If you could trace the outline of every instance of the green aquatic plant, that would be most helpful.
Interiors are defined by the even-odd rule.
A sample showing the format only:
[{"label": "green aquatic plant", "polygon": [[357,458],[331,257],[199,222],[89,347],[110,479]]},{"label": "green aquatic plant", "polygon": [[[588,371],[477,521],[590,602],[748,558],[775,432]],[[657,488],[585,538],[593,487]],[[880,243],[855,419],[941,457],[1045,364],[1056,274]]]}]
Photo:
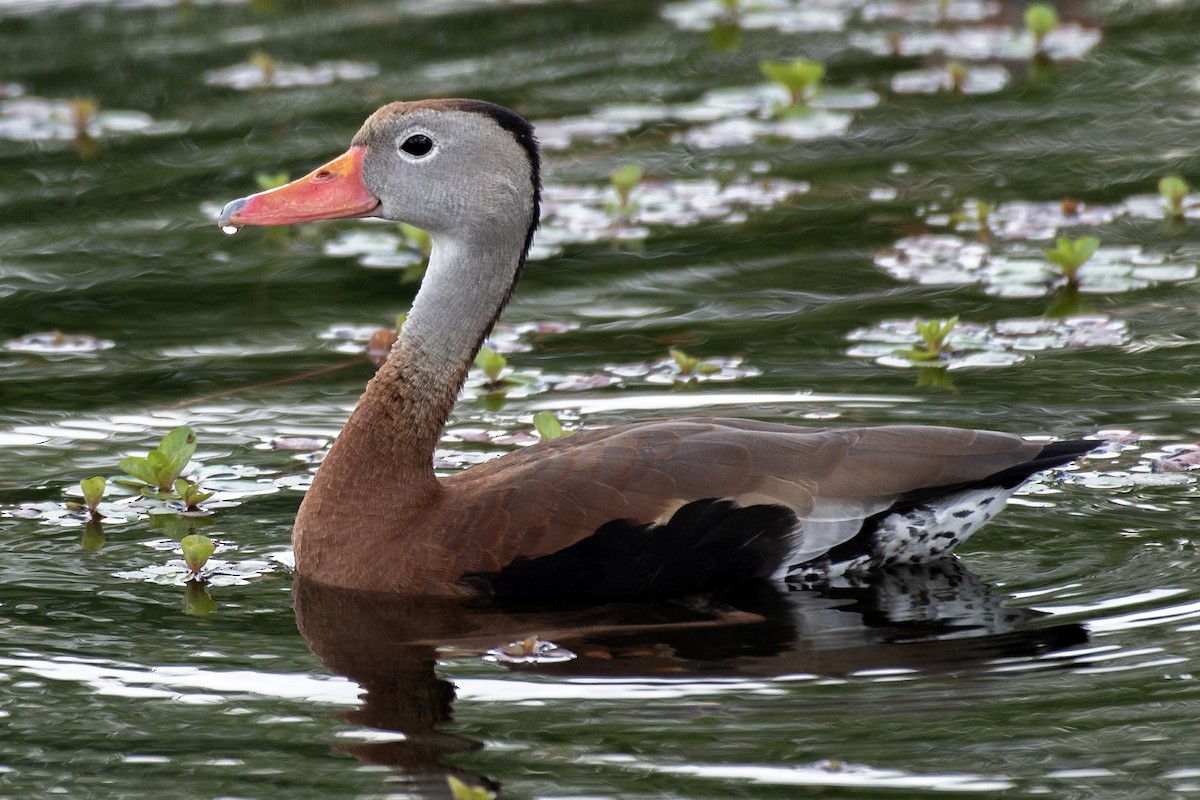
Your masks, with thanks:
[{"label": "green aquatic plant", "polygon": [[921,341],[911,348],[895,351],[900,355],[915,363],[935,361],[943,357],[946,352],[946,341],[950,333],[959,321],[958,315],[947,319],[935,319],[924,321],[916,321],[915,326]]},{"label": "green aquatic plant", "polygon": [[495,391],[505,386],[507,382],[502,376],[503,372],[507,367],[507,359],[501,354],[484,345],[479,352],[475,359],[475,364],[484,374],[487,380],[484,385],[487,390]]},{"label": "green aquatic plant", "polygon": [[787,90],[791,107],[804,107],[812,99],[825,75],[826,68],[823,62],[801,58],[797,58],[789,62],[766,61],[760,62],[760,70],[765,77]]},{"label": "green aquatic plant", "polygon": [[431,237],[425,230],[404,222],[399,222],[398,227],[399,233],[406,244],[410,247],[423,253],[427,260],[432,250],[432,241]]},{"label": "green aquatic plant", "polygon": [[71,123],[74,132],[73,141],[73,146],[79,156],[84,159],[89,159],[95,156],[99,150],[99,146],[91,131],[99,110],[99,105],[94,99],[80,97],[70,100]]},{"label": "green aquatic plant", "polygon": [[455,776],[447,775],[446,779],[452,800],[493,800],[497,797],[496,793],[485,787],[469,785]]},{"label": "green aquatic plant", "polygon": [[969,68],[964,62],[957,60],[951,60],[946,63],[945,68],[950,81],[949,92],[956,97],[960,97],[964,94],[966,82],[970,76]]},{"label": "green aquatic plant", "polygon": [[278,63],[277,59],[262,50],[257,50],[250,54],[248,60],[251,65],[259,69],[261,73],[260,82],[262,86],[269,86],[273,84]]},{"label": "green aquatic plant", "polygon": [[190,534],[183,537],[180,541],[185,563],[194,575],[198,575],[215,551],[215,545],[208,536],[201,534]]},{"label": "green aquatic plant", "polygon": [[714,374],[720,371],[720,367],[699,357],[692,356],[677,348],[672,348],[668,351],[682,377],[691,377],[699,375]]},{"label": "green aquatic plant", "polygon": [[115,481],[148,494],[170,495],[175,491],[177,481],[197,448],[197,436],[191,428],[185,426],[174,429],[164,436],[159,445],[144,457],[132,456],[121,459],[117,466],[134,480],[119,480]]},{"label": "green aquatic plant", "polygon": [[533,417],[533,424],[540,437],[544,440],[551,440],[563,437],[567,434],[561,423],[553,412],[548,410],[544,410],[536,413]]},{"label": "green aquatic plant", "polygon": [[80,480],[80,486],[84,499],[84,507],[92,519],[98,516],[97,509],[99,504],[103,499],[107,486],[107,481],[101,476],[94,476]]},{"label": "green aquatic plant", "polygon": [[1059,21],[1058,15],[1053,5],[1042,3],[1032,3],[1026,9],[1024,15],[1025,28],[1031,33],[1034,39],[1034,54],[1042,52],[1046,36],[1058,27]]},{"label": "green aquatic plant", "polygon": [[212,497],[215,493],[202,491],[197,484],[193,484],[183,479],[179,479],[174,482],[174,488],[180,499],[184,504],[187,511],[197,511],[200,503]]},{"label": "green aquatic plant", "polygon": [[1069,285],[1078,285],[1078,271],[1092,256],[1099,247],[1100,241],[1096,236],[1085,236],[1077,239],[1058,237],[1055,248],[1043,250],[1047,259],[1057,266]]},{"label": "green aquatic plant", "polygon": [[259,187],[260,191],[266,191],[286,185],[290,181],[289,174],[285,171],[279,172],[256,172],[254,176],[255,183]]},{"label": "green aquatic plant", "polygon": [[631,199],[633,191],[641,182],[644,176],[644,171],[641,165],[633,162],[625,164],[610,174],[610,182],[618,197],[618,201],[613,210],[621,215],[628,215],[637,208]]},{"label": "green aquatic plant", "polygon": [[1179,220],[1184,217],[1184,207],[1183,202],[1190,191],[1187,181],[1176,175],[1171,175],[1161,178],[1158,184],[1158,191],[1164,202],[1164,208],[1168,216],[1173,219]]}]

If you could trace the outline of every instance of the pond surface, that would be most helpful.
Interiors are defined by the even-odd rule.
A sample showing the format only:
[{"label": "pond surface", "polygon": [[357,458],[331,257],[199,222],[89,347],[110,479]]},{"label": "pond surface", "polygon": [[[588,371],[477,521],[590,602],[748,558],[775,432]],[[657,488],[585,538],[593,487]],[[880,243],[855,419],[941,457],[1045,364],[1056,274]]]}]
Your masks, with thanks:
[{"label": "pond surface", "polygon": [[[1197,487],[1200,219],[1194,192],[1182,222],[1165,219],[1155,186],[1164,174],[1200,180],[1200,4],[1184,2],[1064,2],[1044,59],[1033,61],[1019,3],[939,2],[746,2],[736,26],[716,2],[114,2],[0,0],[0,796],[128,798],[450,797],[446,775],[515,798],[1022,796],[1160,798],[1200,793],[1200,567]],[[546,222],[521,286],[491,344],[508,355],[514,385],[500,398],[473,374],[437,457],[440,470],[456,470],[534,440],[532,414],[550,408],[571,429],[654,415],[718,413],[805,424],[943,423],[1057,437],[1105,435],[1112,442],[1095,457],[1037,480],[951,563],[814,592],[771,588],[685,602],[509,611],[425,602],[378,603],[295,585],[287,569],[290,525],[305,485],[371,373],[364,342],[412,302],[418,260],[395,225],[359,220],[222,236],[213,223],[219,205],[285,173],[298,176],[342,151],[364,117],[383,101],[473,95],[509,105],[536,123],[546,151]],[[200,443],[190,475],[215,495],[203,520],[125,509],[91,530],[67,507],[88,475],[117,476],[120,457],[143,454],[179,424],[194,427]],[[806,112],[778,115],[760,60],[825,59],[826,81]],[[1056,236],[1100,238],[1077,293],[1058,286],[1043,253]],[[916,342],[916,320],[960,318],[939,370],[896,355]],[[218,542],[209,586],[186,585],[177,540],[194,529]],[[607,175],[630,161],[646,170],[629,209],[616,211]],[[678,373],[671,347],[712,364],[692,381]]]}]

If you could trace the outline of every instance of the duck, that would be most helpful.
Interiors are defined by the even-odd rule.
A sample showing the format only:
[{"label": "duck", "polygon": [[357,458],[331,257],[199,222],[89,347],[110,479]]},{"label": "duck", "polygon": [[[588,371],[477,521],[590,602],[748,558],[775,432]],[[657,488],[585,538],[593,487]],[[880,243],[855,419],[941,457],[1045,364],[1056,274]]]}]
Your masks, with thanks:
[{"label": "duck", "polygon": [[1016,434],[930,425],[815,427],[721,417],[656,418],[579,431],[518,450],[449,476],[435,475],[433,456],[473,361],[516,288],[539,222],[541,160],[533,126],[513,110],[479,99],[435,99],[389,103],[370,115],[343,154],[292,183],[231,201],[218,214],[221,230],[362,217],[406,222],[426,231],[433,242],[428,267],[401,332],[319,467],[297,513],[292,534],[295,572],[307,581],[338,588],[396,595],[559,601],[691,594],[760,581],[826,580],[948,558],[1035,473],[1066,465],[1101,444],[1089,439],[1029,439]]}]

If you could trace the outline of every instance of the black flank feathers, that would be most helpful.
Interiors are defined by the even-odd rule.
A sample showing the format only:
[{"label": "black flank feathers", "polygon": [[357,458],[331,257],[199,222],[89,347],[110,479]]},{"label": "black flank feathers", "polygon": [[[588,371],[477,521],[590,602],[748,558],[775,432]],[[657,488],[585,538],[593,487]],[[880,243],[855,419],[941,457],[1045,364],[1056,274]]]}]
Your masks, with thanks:
[{"label": "black flank feathers", "polygon": [[557,552],[535,558],[517,560],[496,572],[466,574],[460,582],[480,592],[501,599],[628,597],[665,596],[699,592],[769,579],[787,560],[796,519],[793,511],[777,504],[742,507],[730,500],[704,499],[683,505],[666,524],[639,524],[625,519],[607,522],[587,538]]}]

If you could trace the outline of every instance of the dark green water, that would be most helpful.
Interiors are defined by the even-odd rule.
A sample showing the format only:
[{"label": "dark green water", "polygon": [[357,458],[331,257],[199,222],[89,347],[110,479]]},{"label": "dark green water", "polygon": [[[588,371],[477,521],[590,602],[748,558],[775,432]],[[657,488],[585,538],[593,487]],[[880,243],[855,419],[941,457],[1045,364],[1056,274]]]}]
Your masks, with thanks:
[{"label": "dark green water", "polygon": [[[909,15],[938,4],[784,3],[764,18],[748,7],[737,49],[714,47],[703,9],[648,2],[0,3],[0,344],[0,469],[0,797],[197,798],[446,797],[445,771],[517,798],[919,797],[941,795],[1167,798],[1200,792],[1198,499],[1194,476],[1151,466],[1200,437],[1194,367],[1200,342],[1200,218],[1172,227],[1157,217],[1156,180],[1171,172],[1200,181],[1200,65],[1197,3],[1061,3],[1062,17],[1102,36],[1076,58],[1029,70],[1026,57],[961,59],[1008,69],[1006,87],[964,97],[894,92],[895,75],[944,63],[916,46],[941,30],[953,48],[975,23],[936,24],[886,18],[897,5]],[[389,325],[413,298],[398,272],[326,252],[362,229],[392,237],[392,226],[352,221],[223,237],[213,223],[221,203],[256,190],[256,172],[301,174],[342,151],[364,116],[386,100],[471,95],[510,105],[546,131],[547,255],[532,262],[496,340],[528,383],[495,408],[472,378],[439,457],[449,470],[509,447],[472,440],[531,431],[531,413],[550,407],[571,425],[597,425],[654,414],[710,412],[813,424],[932,422],[1065,437],[1120,430],[1136,434],[1070,474],[1046,477],[961,550],[962,565],[890,577],[874,587],[722,598],[761,621],[711,627],[712,612],[669,605],[517,615],[424,604],[387,607],[294,592],[284,561],[310,453],[270,448],[276,437],[332,438],[373,369],[326,336],[337,327]],[[73,486],[185,423],[199,432],[198,460],[222,495],[205,530],[245,580],[214,579],[211,614],[188,614],[171,539],[186,531],[145,520],[106,525],[102,548],[62,511]],[[853,355],[855,330],[954,314],[994,364],[950,369],[951,388],[918,386],[919,371]],[[1001,204],[986,248],[999,268],[932,283],[882,268],[894,247],[929,232],[972,247],[978,236],[937,219],[978,198]],[[1052,301],[1042,279],[1021,283],[1053,235],[1098,235],[1109,273],[1083,271],[1090,323],[1040,322],[1041,339],[1006,340],[1002,332],[1037,319]],[[762,58],[828,60],[826,105],[796,130],[710,131],[720,120],[752,121]],[[639,213],[656,214],[663,191],[676,201],[634,241],[580,222],[587,188],[600,195],[612,170],[633,159],[647,168]],[[205,79],[256,51],[287,65],[353,60],[368,73],[330,84],[238,90]],[[568,664],[504,667],[476,655],[534,630],[582,655]],[[48,104],[85,96],[100,106],[94,147],[72,142],[69,120],[30,126]],[[728,363],[718,379],[672,385],[669,346]],[[95,352],[28,352],[24,336],[57,330],[113,343]],[[702,180],[701,199],[742,186],[761,206],[686,211],[678,192]],[[1021,4],[996,4],[987,26],[1020,24]],[[1093,217],[1060,218],[1063,197],[1079,200]],[[1038,203],[1059,222],[1021,222]],[[578,387],[599,373],[609,386]]]}]

